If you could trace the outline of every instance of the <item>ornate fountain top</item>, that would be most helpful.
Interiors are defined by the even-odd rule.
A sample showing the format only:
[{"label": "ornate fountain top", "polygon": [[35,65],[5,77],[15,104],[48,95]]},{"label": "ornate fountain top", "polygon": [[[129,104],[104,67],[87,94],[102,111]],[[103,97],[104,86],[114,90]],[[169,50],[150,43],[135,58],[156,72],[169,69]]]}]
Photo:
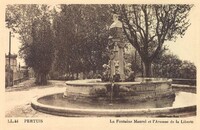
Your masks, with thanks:
[{"label": "ornate fountain top", "polygon": [[111,24],[110,29],[112,28],[116,28],[114,27],[118,28],[122,28],[122,23],[123,22],[119,21],[119,18],[117,14],[114,14],[113,17],[113,21],[115,21]]}]

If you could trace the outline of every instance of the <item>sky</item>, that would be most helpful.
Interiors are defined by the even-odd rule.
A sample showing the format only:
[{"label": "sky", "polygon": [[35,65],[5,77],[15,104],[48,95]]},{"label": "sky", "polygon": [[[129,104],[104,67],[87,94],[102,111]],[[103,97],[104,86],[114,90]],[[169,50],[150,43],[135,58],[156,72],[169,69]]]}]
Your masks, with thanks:
[{"label": "sky", "polygon": [[198,23],[200,19],[199,19],[198,15],[199,15],[196,7],[193,7],[189,15],[189,19],[191,24],[187,30],[186,31],[185,35],[181,38],[179,37],[175,42],[171,41],[172,42],[166,42],[165,45],[167,45],[171,53],[175,54],[176,55],[181,59],[184,60],[188,60],[192,62],[196,65],[197,65],[198,59],[199,42],[199,27]]},{"label": "sky", "polygon": [[[199,18],[198,16],[198,12],[196,8],[197,7],[193,7],[189,15],[190,22],[191,24],[190,26],[183,37],[184,38],[177,37],[179,38],[175,41],[165,42],[165,44],[168,48],[170,53],[172,53],[176,55],[182,60],[187,60],[193,62],[196,66],[197,64],[198,60],[198,55],[199,41],[197,33],[198,34],[199,34],[198,25]],[[20,41],[17,39],[17,35],[16,34],[14,38],[13,36],[11,39],[12,48],[11,46],[11,53],[14,54],[12,53],[18,54],[19,49],[21,45]],[[3,31],[3,37],[4,47],[3,45],[6,54],[8,54],[9,42],[9,30],[6,28],[4,28]],[[22,58],[21,60],[18,55],[18,57],[17,62],[21,64],[19,65],[25,65],[25,64]]]},{"label": "sky", "polygon": [[[18,54],[21,44],[18,38],[16,37],[18,37],[16,33],[14,37],[12,35],[11,40],[11,54],[17,54],[18,55]],[[5,44],[4,45],[5,49],[5,53],[8,54],[9,50],[9,31],[10,33],[9,29],[5,28],[4,35],[5,41],[4,42]],[[25,65],[24,60],[20,58],[19,59],[19,55],[17,58],[18,65],[20,62],[20,65]]]}]

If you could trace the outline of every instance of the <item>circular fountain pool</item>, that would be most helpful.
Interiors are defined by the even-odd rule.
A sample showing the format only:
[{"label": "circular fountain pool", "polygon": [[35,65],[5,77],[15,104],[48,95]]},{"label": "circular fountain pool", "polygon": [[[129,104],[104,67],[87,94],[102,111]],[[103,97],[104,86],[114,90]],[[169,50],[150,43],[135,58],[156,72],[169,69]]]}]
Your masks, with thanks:
[{"label": "circular fountain pool", "polygon": [[[37,110],[43,112],[56,115],[67,116],[125,116],[151,116],[155,117],[159,116],[183,116],[188,114],[191,115],[196,115],[196,106],[195,104],[196,94],[192,93],[182,92],[180,91],[175,93],[175,96],[156,96],[156,98],[145,98],[145,100],[135,100],[131,102],[128,100],[114,100],[112,103],[108,98],[101,100],[102,98],[97,98],[99,99],[94,98],[90,100],[91,96],[86,95],[84,96],[82,95],[88,91],[84,90],[91,90],[92,86],[100,84],[98,83],[90,82],[88,87],[88,82],[83,82],[80,84],[77,81],[75,86],[75,82],[70,82],[73,86],[67,86],[67,90],[72,90],[67,93],[69,95],[66,95],[66,91],[63,93],[59,93],[47,95],[37,98],[32,101],[32,107]],[[157,84],[152,85],[159,87],[161,83],[162,88],[170,88],[163,85],[163,82],[158,82]],[[77,89],[79,90],[81,86],[80,85],[85,85],[83,86],[87,88],[82,88],[83,92],[77,93]],[[146,93],[152,91],[149,89],[137,89],[140,90],[147,90]],[[101,83],[102,87],[108,83]],[[126,85],[130,83],[120,83]],[[131,84],[142,84],[140,83],[134,83]],[[74,93],[69,93],[69,92],[75,92],[75,96]],[[168,82],[164,82],[164,84],[167,83],[168,85]],[[135,86],[138,87],[138,85]]]},{"label": "circular fountain pool", "polygon": [[[137,104],[123,103],[116,103],[110,104],[109,102],[102,104],[97,103],[99,102],[87,102],[71,101],[65,98],[63,98],[63,93],[59,93],[45,96],[38,99],[38,103],[40,103],[46,105],[58,107],[71,108],[90,109],[142,109],[161,108],[171,107],[173,108],[178,107],[182,107],[191,106],[195,104],[195,94],[184,92],[178,92],[177,91],[175,100],[174,100],[171,98],[163,98],[155,100],[150,100],[146,102],[136,103]],[[186,99],[190,100],[188,101],[184,100]]]}]

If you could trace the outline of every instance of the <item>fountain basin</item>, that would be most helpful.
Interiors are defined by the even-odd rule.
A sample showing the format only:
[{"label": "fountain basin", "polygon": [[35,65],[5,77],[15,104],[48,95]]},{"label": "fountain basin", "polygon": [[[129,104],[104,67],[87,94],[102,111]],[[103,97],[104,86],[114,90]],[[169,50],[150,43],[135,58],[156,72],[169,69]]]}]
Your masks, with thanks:
[{"label": "fountain basin", "polygon": [[[196,94],[192,93],[185,92],[179,91],[173,91],[171,83],[171,80],[165,79],[153,79],[137,78],[135,82],[116,82],[113,84],[109,82],[103,82],[99,79],[68,81],[66,82],[67,86],[65,93],[58,93],[46,95],[34,99],[31,104],[33,108],[41,112],[55,115],[71,117],[88,117],[93,116],[97,117],[112,116],[116,117],[131,116],[159,117],[167,117],[192,116],[196,115]],[[113,94],[112,103],[111,100],[111,91],[110,87],[113,86],[113,92],[116,94]]]},{"label": "fountain basin", "polygon": [[136,77],[135,82],[117,82],[113,83],[107,82],[101,82],[101,79],[76,80],[74,81],[67,81],[66,84],[67,85],[66,90],[64,93],[64,97],[68,98],[70,100],[79,100],[82,102],[86,101],[87,102],[96,102],[103,103],[106,101],[111,100],[111,92],[112,94],[112,102],[125,102],[134,103],[143,101],[147,101],[150,99],[157,99],[165,97],[170,98],[174,98],[175,94],[172,88],[171,84],[172,80],[163,78],[137,78]]},{"label": "fountain basin", "polygon": [[[55,115],[64,116],[83,117],[88,116],[86,117],[94,116],[98,117],[111,116],[117,117],[126,116],[134,116],[157,117],[168,116],[177,117],[182,116],[195,115],[196,113],[196,106],[195,104],[196,94],[189,93],[185,92],[178,92],[174,101],[170,99],[160,100],[153,100],[149,102],[144,103],[132,104],[122,103],[124,104],[115,104],[111,105],[107,104],[98,104],[97,106],[97,103],[91,104],[87,104],[78,102],[73,102],[69,101],[65,98],[62,97],[63,93],[60,93],[47,95],[40,97],[34,99],[31,104],[33,108],[41,112],[42,112]],[[189,102],[183,99],[190,99],[190,102]]]}]

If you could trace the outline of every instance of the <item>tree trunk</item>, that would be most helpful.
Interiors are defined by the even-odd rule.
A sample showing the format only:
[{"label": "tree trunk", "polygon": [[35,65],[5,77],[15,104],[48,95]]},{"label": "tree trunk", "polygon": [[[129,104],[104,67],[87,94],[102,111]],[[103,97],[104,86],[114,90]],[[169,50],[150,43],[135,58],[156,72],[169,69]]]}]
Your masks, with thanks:
[{"label": "tree trunk", "polygon": [[36,80],[35,78],[35,84],[39,84],[39,83],[41,79],[41,77],[39,73],[36,73],[35,76]]},{"label": "tree trunk", "polygon": [[152,72],[151,68],[152,69],[151,67],[152,63],[150,62],[144,62],[144,65],[145,69],[144,67],[145,71],[145,77],[152,77]]},{"label": "tree trunk", "polygon": [[47,74],[42,74],[41,81],[41,85],[47,85]]},{"label": "tree trunk", "polygon": [[35,84],[36,83],[38,85],[46,85],[47,83],[47,75],[42,73],[37,73],[36,78]]}]

